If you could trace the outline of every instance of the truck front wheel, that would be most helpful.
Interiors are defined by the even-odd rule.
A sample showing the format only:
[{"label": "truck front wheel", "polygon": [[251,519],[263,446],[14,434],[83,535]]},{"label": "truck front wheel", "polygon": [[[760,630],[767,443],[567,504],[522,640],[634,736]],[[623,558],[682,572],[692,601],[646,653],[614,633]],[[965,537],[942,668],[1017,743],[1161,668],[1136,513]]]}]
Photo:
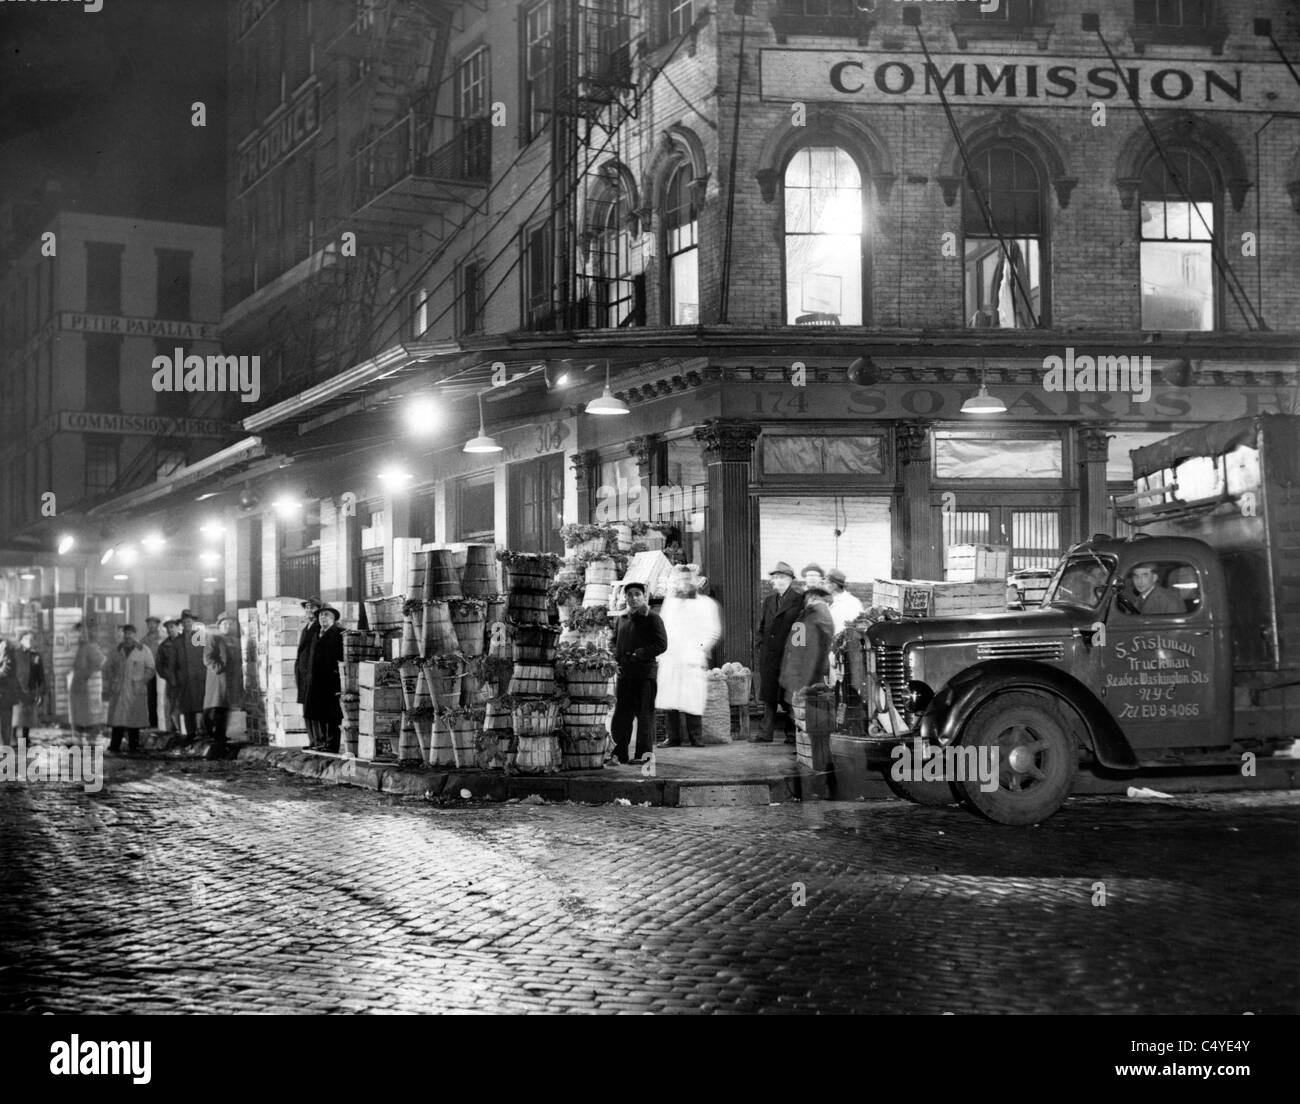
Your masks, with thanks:
[{"label": "truck front wheel", "polygon": [[[1069,796],[1077,769],[1079,750],[1059,707],[1049,698],[1034,693],[1016,692],[996,696],[978,709],[967,725],[960,745],[977,749],[978,774],[988,779],[987,784],[978,777],[955,780],[952,787],[971,808],[999,824],[1024,825],[1038,823],[1054,814]],[[994,768],[986,774],[986,765]]]}]

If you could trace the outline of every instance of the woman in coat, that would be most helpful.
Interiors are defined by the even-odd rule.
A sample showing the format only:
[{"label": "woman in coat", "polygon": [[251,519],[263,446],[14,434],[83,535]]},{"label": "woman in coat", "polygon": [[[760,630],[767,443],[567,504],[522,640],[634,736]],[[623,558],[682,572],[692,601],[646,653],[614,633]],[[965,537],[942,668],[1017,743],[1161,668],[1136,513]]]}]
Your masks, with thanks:
[{"label": "woman in coat", "polygon": [[155,666],[152,652],[136,640],[136,629],[132,624],[122,625],[123,640],[111,653],[106,666],[110,702],[108,722],[112,730],[109,750],[115,753],[120,751],[123,734],[127,735],[129,751],[137,751],[139,730],[148,726],[147,687],[150,679],[155,677]]},{"label": "woman in coat", "polygon": [[13,705],[12,720],[15,736],[26,741],[30,734],[30,729],[39,723],[38,712],[45,695],[46,685],[45,673],[41,655],[33,648],[34,636],[33,630],[25,629],[18,634],[17,647],[14,651],[14,676],[18,691],[18,701]]},{"label": "woman in coat", "polygon": [[713,599],[698,593],[705,581],[694,564],[675,566],[669,581],[669,593],[660,611],[667,638],[667,649],[658,659],[656,707],[667,711],[667,746],[682,746],[684,735],[692,746],[701,746],[701,719],[705,709],[707,690],[706,675],[710,651],[721,635],[721,622],[717,604]]},{"label": "woman in coat", "polygon": [[105,657],[102,651],[90,637],[89,632],[82,622],[78,622],[74,627],[79,642],[68,678],[69,700],[69,721],[74,730],[83,733],[97,723],[95,719],[97,710],[90,693],[90,681],[105,665]]},{"label": "woman in coat", "polygon": [[242,709],[244,689],[236,620],[227,613],[222,613],[218,619],[218,631],[208,636],[205,652],[206,680],[204,703],[204,719],[208,734],[220,748],[225,745],[228,716],[230,709]]},{"label": "woman in coat", "polygon": [[339,698],[341,687],[338,664],[343,660],[343,635],[338,623],[339,611],[326,605],[318,611],[319,632],[309,646],[306,685],[299,687],[309,734],[310,747],[315,750],[338,752],[342,714]]}]

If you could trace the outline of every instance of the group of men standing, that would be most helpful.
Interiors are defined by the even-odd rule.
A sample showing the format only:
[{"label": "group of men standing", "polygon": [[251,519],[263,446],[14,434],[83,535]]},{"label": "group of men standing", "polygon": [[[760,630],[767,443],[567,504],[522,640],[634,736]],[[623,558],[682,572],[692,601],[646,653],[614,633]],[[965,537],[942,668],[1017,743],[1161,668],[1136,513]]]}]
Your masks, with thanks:
[{"label": "group of men standing", "polygon": [[791,706],[794,693],[818,683],[829,682],[833,676],[832,640],[863,611],[862,602],[846,590],[846,575],[836,568],[827,573],[815,562],[802,569],[802,587],[796,581],[793,568],[782,560],[768,573],[773,592],[764,599],[755,642],[760,699],[765,709],[760,731],[751,738],[754,742],[773,742],[777,716],[781,717],[787,745],[796,742]]}]

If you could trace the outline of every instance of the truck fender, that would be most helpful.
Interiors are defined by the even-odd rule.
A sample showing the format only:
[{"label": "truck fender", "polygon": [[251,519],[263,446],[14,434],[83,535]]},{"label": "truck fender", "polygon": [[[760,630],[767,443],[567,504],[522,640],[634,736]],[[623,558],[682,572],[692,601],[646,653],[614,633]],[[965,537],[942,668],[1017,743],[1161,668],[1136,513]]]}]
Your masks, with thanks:
[{"label": "truck fender", "polygon": [[1121,729],[1089,689],[1066,672],[1050,666],[1015,660],[995,660],[972,666],[953,678],[935,697],[920,720],[920,735],[929,742],[947,744],[956,740],[975,711],[989,698],[1005,691],[1029,689],[1043,692],[1064,702],[1080,720],[1086,741],[1102,767],[1118,770],[1137,770],[1139,763]]}]

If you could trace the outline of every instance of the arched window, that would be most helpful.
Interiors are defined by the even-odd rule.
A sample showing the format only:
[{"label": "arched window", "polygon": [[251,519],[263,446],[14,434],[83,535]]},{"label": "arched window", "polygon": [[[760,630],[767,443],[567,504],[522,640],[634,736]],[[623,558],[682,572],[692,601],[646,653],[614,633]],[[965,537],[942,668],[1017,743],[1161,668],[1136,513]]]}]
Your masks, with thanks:
[{"label": "arched window", "polygon": [[597,206],[597,223],[591,251],[593,273],[591,295],[595,316],[593,320],[595,328],[616,328],[632,324],[635,304],[629,198],[625,189],[615,186]]},{"label": "arched window", "polygon": [[693,168],[689,161],[682,160],[672,169],[665,185],[663,201],[663,249],[668,323],[672,325],[697,325],[699,321],[699,265],[698,260],[699,216]]},{"label": "arched window", "polygon": [[831,146],[806,146],[795,151],[784,172],[784,246],[787,323],[864,324],[863,195],[861,173],[854,159],[842,148]]},{"label": "arched window", "polygon": [[1020,150],[1007,146],[994,146],[975,153],[971,161],[976,187],[967,182],[963,190],[964,279],[965,314],[969,326],[981,328],[1035,328],[1045,324],[1045,204],[1042,177],[1032,158]]},{"label": "arched window", "polygon": [[1141,318],[1143,330],[1182,330],[1203,331],[1213,329],[1216,315],[1212,246],[1215,227],[1216,185],[1207,164],[1191,151],[1175,149],[1168,152],[1168,163],[1157,154],[1148,159],[1139,183]]}]

